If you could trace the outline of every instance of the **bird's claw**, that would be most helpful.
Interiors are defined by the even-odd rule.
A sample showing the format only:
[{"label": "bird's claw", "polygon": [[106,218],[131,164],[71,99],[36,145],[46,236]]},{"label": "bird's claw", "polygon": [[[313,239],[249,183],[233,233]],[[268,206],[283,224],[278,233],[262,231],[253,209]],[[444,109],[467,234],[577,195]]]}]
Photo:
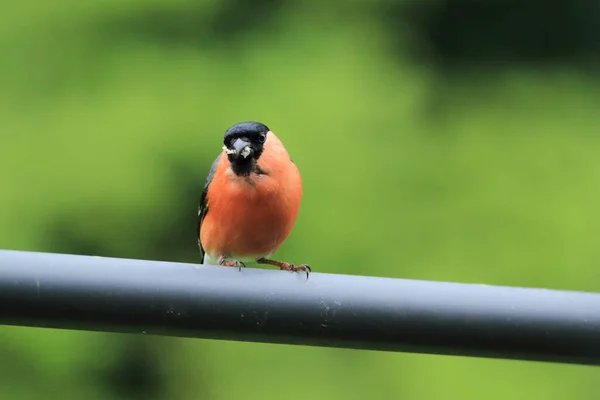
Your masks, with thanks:
[{"label": "bird's claw", "polygon": [[296,266],[293,264],[285,262],[282,262],[280,266],[280,270],[285,270],[293,272],[298,272],[302,271],[306,273],[307,278],[308,280],[309,276],[310,272],[312,272],[310,266],[307,264],[303,264]]},{"label": "bird's claw", "polygon": [[219,258],[219,265],[223,266],[236,267],[237,267],[240,272],[242,268],[242,267],[246,268],[246,266],[244,262],[237,260],[228,260],[224,257],[223,256]]}]

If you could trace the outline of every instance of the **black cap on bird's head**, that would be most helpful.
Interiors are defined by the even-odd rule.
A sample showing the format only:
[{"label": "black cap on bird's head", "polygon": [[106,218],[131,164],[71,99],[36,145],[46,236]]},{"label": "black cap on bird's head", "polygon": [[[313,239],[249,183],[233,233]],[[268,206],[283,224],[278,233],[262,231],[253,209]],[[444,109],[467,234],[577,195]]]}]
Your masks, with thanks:
[{"label": "black cap on bird's head", "polygon": [[224,149],[235,173],[239,175],[248,175],[263,152],[263,147],[267,137],[268,127],[261,123],[257,122],[242,122],[231,127],[225,132],[223,149]]}]

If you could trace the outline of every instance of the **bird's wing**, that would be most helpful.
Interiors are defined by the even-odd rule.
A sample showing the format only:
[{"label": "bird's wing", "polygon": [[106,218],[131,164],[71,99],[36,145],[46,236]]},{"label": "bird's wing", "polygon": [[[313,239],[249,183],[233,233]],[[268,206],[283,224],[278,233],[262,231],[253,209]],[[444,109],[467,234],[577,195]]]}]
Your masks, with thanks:
[{"label": "bird's wing", "polygon": [[196,235],[198,239],[198,244],[201,255],[201,262],[204,262],[205,251],[200,241],[200,230],[203,220],[206,215],[208,211],[207,195],[210,184],[216,172],[217,165],[222,154],[219,154],[213,163],[209,171],[203,191],[200,200],[198,208],[198,215],[197,224]]}]

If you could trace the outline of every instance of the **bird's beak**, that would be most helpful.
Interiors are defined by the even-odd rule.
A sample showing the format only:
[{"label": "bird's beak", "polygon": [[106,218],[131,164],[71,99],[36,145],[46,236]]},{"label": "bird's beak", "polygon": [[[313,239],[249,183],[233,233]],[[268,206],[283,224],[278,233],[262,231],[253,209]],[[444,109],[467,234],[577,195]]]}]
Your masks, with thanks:
[{"label": "bird's beak", "polygon": [[251,155],[253,151],[251,147],[251,143],[248,141],[242,138],[237,138],[232,144],[232,149],[230,149],[236,152],[234,153],[241,156],[244,158],[246,158]]}]

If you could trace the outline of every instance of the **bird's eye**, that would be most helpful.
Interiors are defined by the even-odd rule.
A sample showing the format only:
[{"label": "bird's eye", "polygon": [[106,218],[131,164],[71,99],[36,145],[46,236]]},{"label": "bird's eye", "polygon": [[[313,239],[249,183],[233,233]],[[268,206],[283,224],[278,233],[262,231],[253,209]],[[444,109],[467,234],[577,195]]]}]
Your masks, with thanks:
[{"label": "bird's eye", "polygon": [[258,139],[258,140],[260,143],[264,143],[266,140],[266,135],[262,134],[261,134]]}]

